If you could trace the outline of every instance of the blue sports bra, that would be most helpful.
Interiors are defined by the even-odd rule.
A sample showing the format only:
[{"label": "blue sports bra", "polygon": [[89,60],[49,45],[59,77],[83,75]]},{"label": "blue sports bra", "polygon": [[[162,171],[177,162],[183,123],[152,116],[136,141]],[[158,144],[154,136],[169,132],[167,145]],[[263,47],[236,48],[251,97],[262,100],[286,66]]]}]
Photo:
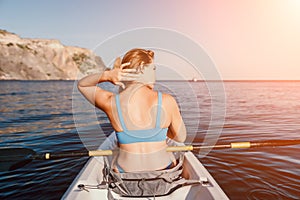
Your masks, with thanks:
[{"label": "blue sports bra", "polygon": [[139,130],[128,130],[126,127],[122,114],[120,103],[119,95],[116,95],[116,103],[118,115],[123,131],[121,132],[116,132],[117,139],[120,144],[128,144],[142,142],[153,142],[162,141],[166,140],[166,136],[167,134],[168,128],[160,128],[161,107],[162,101],[162,95],[159,91],[158,94],[158,105],[157,110],[156,123],[155,128],[151,129]]}]

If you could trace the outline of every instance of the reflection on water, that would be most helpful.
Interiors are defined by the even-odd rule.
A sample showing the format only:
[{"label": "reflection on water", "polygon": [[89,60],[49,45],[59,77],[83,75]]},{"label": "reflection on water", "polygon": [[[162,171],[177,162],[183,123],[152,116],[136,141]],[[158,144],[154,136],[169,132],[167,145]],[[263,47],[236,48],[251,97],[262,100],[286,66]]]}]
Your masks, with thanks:
[{"label": "reflection on water", "polygon": [[[0,147],[29,147],[38,152],[53,151],[70,151],[96,148],[112,130],[112,129],[102,112],[96,111],[97,120],[100,124],[100,132],[99,125],[89,119],[91,113],[88,109],[82,110],[77,107],[81,100],[72,94],[73,86],[73,81],[0,81]],[[300,82],[226,82],[225,86],[227,98],[226,120],[219,141],[224,142],[250,141],[276,139],[299,139],[300,125]],[[265,147],[252,149],[222,150],[211,151],[206,157],[200,159],[231,199],[300,199],[300,145],[273,148]],[[12,172],[0,172],[0,186],[1,190],[0,199],[59,199],[85,163],[87,158],[66,158],[61,160],[41,161],[34,161],[22,168]],[[173,94],[179,102],[182,114],[189,133],[189,140],[199,144],[203,141],[211,116],[211,95],[203,82],[190,82],[191,88],[181,82],[164,82],[159,85],[160,90]],[[74,109],[77,114],[81,112],[75,126],[73,116]],[[76,97],[77,103],[71,101]],[[195,138],[193,133],[197,133]]]}]

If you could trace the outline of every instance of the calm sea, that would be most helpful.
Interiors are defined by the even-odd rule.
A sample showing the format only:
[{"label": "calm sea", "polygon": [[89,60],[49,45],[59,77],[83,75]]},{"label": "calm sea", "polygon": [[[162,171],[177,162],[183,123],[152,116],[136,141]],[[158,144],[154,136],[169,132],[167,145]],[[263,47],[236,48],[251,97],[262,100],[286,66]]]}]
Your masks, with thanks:
[{"label": "calm sea", "polygon": [[[199,144],[204,142],[208,131],[211,135],[212,140],[221,143],[245,141],[300,139],[300,82],[287,81],[283,82],[259,81],[214,83],[196,82],[173,82],[159,82],[157,89],[173,94],[179,103],[183,117],[189,133],[188,143]],[[74,81],[0,81],[0,148],[9,147],[23,147],[30,148],[38,152],[73,151],[96,148],[112,130],[106,118],[102,112],[96,111],[83,102],[80,95],[73,91]],[[273,147],[265,147],[246,149],[236,149],[214,150],[205,155],[198,155],[199,160],[203,163],[230,199],[300,199],[300,145],[293,146]],[[65,158],[60,160],[42,161],[34,161],[27,165],[14,171],[0,172],[0,199],[60,199],[79,171],[86,162],[88,158]],[[104,86],[113,90],[117,89],[105,84]],[[223,129],[219,129],[222,124]]]}]

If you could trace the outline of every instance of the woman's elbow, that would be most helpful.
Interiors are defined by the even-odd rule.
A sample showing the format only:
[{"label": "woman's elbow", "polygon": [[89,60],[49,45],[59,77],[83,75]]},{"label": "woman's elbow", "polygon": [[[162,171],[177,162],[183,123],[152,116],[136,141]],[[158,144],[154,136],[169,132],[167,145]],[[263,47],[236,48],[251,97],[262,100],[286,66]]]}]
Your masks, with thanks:
[{"label": "woman's elbow", "polygon": [[187,134],[185,124],[182,122],[180,129],[180,131],[178,135],[179,136],[178,140],[181,140],[178,142],[184,142],[186,140]]},{"label": "woman's elbow", "polygon": [[181,143],[185,142],[186,138],[186,132],[182,132],[175,137],[177,138],[174,138],[176,141]]},{"label": "woman's elbow", "polygon": [[187,129],[183,128],[178,132],[176,133],[178,134],[174,134],[173,140],[174,140],[181,143],[185,142],[187,135],[186,130]]},{"label": "woman's elbow", "polygon": [[79,80],[77,84],[77,88],[82,94],[83,86]]},{"label": "woman's elbow", "polygon": [[186,137],[177,137],[173,139],[175,140],[175,141],[180,143],[184,143],[186,139]]}]

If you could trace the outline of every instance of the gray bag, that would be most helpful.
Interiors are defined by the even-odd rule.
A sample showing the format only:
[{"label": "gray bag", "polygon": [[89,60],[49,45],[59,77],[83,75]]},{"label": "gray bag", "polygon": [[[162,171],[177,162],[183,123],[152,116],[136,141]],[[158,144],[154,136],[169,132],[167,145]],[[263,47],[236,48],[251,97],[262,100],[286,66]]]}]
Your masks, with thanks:
[{"label": "gray bag", "polygon": [[104,159],[104,182],[106,182],[108,186],[108,199],[113,199],[111,192],[111,190],[118,194],[122,196],[131,197],[153,197],[158,196],[167,195],[171,193],[182,186],[194,184],[198,184],[201,182],[198,180],[188,180],[182,177],[184,155],[181,154],[178,161],[178,164],[174,167],[170,169],[160,170],[154,171],[136,172],[118,173],[112,170],[112,169],[108,164],[107,158]]}]

